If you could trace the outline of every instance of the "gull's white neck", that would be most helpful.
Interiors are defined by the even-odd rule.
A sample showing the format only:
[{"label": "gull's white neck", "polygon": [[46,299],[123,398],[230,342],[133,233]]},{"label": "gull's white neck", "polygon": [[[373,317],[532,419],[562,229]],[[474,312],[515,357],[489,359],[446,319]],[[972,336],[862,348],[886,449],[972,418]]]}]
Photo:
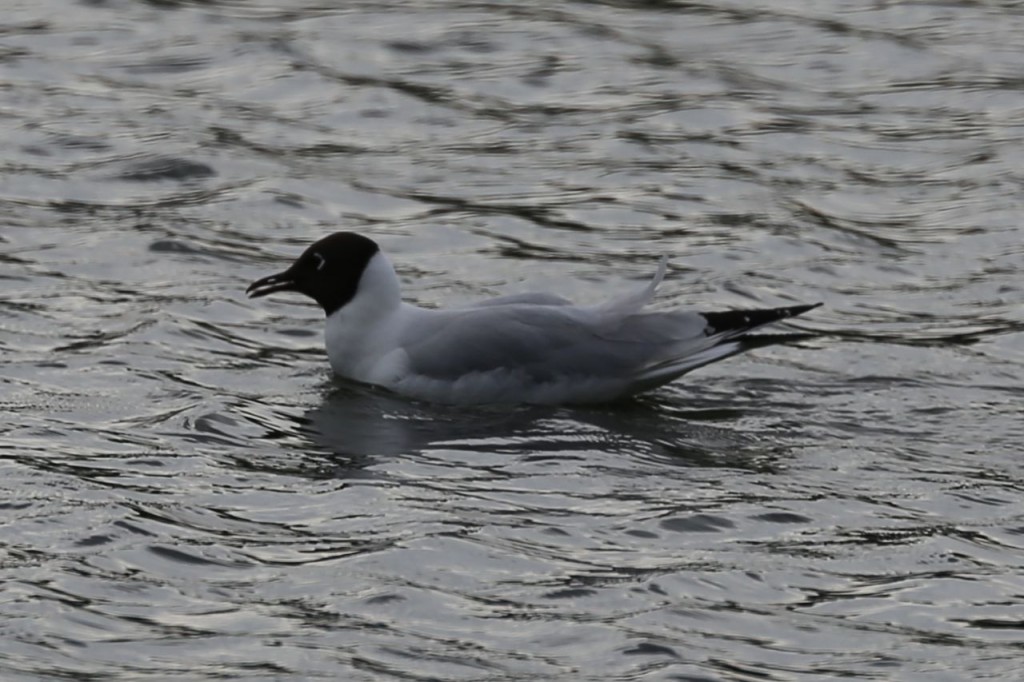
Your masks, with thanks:
[{"label": "gull's white neck", "polygon": [[368,262],[361,276],[356,294],[348,304],[334,314],[341,312],[348,312],[360,318],[379,316],[399,306],[401,302],[400,282],[391,263],[383,253],[378,251]]},{"label": "gull's white neck", "polygon": [[394,349],[398,328],[398,313],[402,307],[400,283],[392,265],[383,253],[378,252],[368,262],[362,274],[356,293],[348,303],[328,316],[326,321],[325,336],[326,347],[331,366],[337,374],[365,382],[378,383],[376,375],[382,357]]}]

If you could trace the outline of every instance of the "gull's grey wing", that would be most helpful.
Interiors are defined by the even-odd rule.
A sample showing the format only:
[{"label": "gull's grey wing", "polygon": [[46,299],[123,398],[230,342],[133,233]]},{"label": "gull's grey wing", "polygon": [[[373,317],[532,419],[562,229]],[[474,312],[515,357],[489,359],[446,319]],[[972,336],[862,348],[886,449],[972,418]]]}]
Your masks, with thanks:
[{"label": "gull's grey wing", "polygon": [[620,378],[627,381],[646,366],[686,352],[689,345],[694,353],[715,342],[703,333],[708,323],[697,313],[660,313],[623,315],[597,309],[557,305],[510,305],[439,311],[415,327],[416,338],[402,339],[411,370],[422,375],[437,378],[449,378],[471,373],[504,370],[518,372],[536,382],[571,376]]},{"label": "gull's grey wing", "polygon": [[573,304],[569,300],[553,294],[545,293],[521,293],[497,297],[473,303],[464,307],[469,308],[479,308],[497,306],[514,305],[523,304],[560,306]]}]

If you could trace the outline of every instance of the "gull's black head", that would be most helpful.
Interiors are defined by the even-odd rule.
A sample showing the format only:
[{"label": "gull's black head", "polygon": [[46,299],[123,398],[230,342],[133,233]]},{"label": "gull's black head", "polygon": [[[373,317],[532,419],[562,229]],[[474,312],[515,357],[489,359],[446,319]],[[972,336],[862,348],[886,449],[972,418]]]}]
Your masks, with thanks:
[{"label": "gull's black head", "polygon": [[377,244],[368,238],[349,232],[338,232],[315,242],[286,271],[254,281],[246,290],[250,297],[260,297],[280,291],[295,291],[311,297],[322,307],[328,316],[348,303],[356,294],[362,274],[370,260],[379,250]]}]

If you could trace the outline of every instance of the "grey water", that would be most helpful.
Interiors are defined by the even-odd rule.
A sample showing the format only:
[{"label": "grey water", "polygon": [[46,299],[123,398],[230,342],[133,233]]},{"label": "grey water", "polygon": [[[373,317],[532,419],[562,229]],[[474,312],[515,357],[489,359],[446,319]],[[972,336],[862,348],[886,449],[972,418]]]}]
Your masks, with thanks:
[{"label": "grey water", "polygon": [[[43,0],[3,5],[0,32],[0,680],[147,680],[1019,680],[1024,662],[1024,48],[1024,14],[1017,2],[537,1],[296,2]],[[588,408],[440,408],[332,379],[323,350],[319,309],[294,296],[248,301],[245,285],[282,267],[313,240],[342,228],[373,235],[396,262],[408,300],[432,307],[539,289],[592,303],[648,280],[663,253],[671,265],[657,305],[712,310],[824,301],[788,328],[819,335],[797,347],[770,347],[714,365],[628,403]]]}]

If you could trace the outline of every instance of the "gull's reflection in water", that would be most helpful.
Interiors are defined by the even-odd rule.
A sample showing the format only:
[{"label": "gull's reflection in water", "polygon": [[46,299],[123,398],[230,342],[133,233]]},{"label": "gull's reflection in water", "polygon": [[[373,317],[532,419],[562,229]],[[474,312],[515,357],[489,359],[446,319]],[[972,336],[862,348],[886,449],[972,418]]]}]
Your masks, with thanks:
[{"label": "gull's reflection in water", "polygon": [[596,407],[514,406],[451,406],[419,402],[367,386],[335,381],[325,391],[321,404],[305,413],[299,431],[319,449],[334,455],[345,476],[359,475],[358,471],[382,459],[433,450],[499,452],[513,456],[548,457],[562,453],[568,455],[597,450],[631,456],[656,456],[671,464],[686,466],[726,466],[764,470],[785,450],[774,439],[734,427],[744,412],[714,404],[687,405],[687,409],[655,399],[643,399]]},{"label": "gull's reflection in water", "polygon": [[419,402],[371,387],[337,382],[326,392],[322,404],[305,413],[305,432],[317,446],[342,456],[358,458],[394,456],[436,447],[457,447],[459,443],[502,435],[512,438],[529,429],[543,416],[552,414],[553,408],[522,406],[449,406]]}]

